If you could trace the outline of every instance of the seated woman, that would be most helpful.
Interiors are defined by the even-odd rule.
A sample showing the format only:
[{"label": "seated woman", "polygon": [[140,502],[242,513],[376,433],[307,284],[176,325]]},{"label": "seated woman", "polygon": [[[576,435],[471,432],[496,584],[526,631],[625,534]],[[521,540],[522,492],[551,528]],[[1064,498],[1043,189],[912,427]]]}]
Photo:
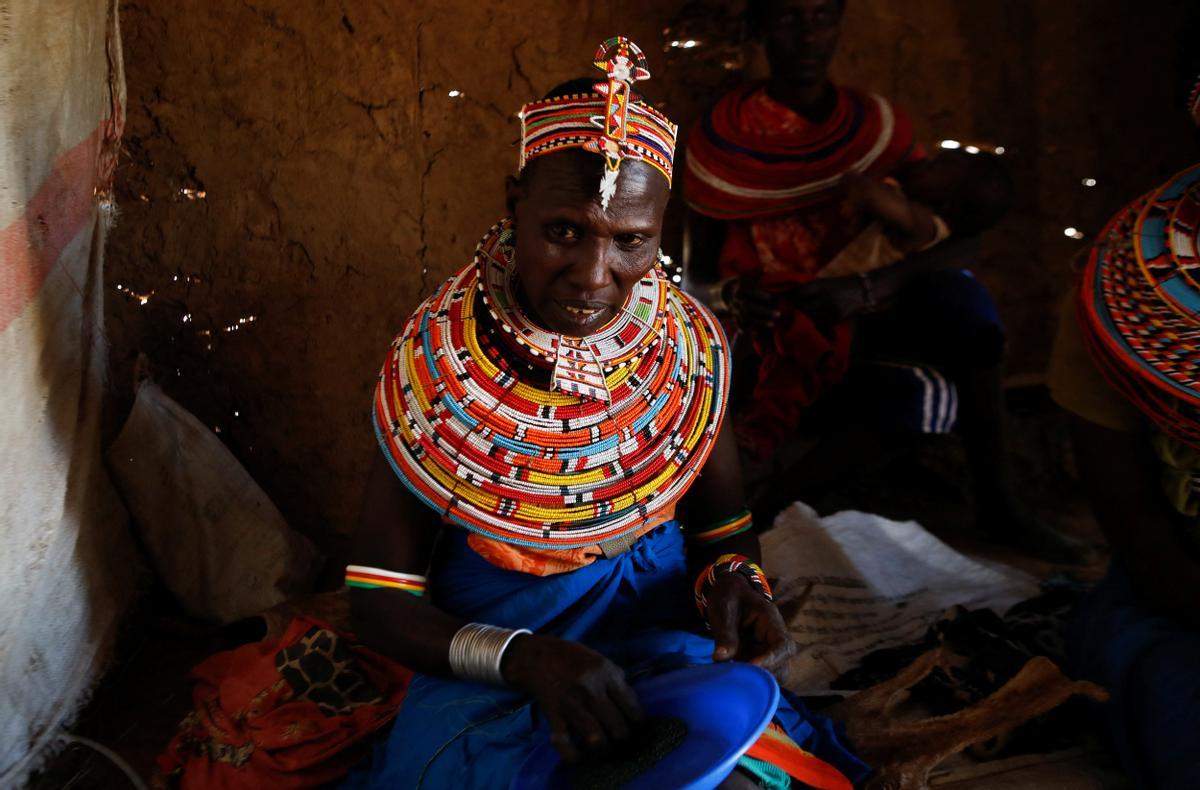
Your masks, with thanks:
[{"label": "seated woman", "polygon": [[[366,645],[416,670],[395,723],[369,763],[349,778],[347,787],[505,787],[536,744],[540,719],[547,723],[551,741],[568,761],[625,738],[642,714],[629,678],[694,664],[737,659],[772,668],[788,657],[791,644],[758,563],[759,546],[743,502],[735,448],[722,426],[730,372],[725,340],[710,311],[666,281],[657,251],[669,192],[676,127],[633,91],[632,84],[649,76],[640,50],[623,38],[604,43],[595,59],[605,78],[570,82],[522,109],[521,171],[505,185],[510,216],[487,232],[470,262],[418,308],[391,347],[376,394],[373,422],[382,451],[370,476],[364,519],[348,570],[354,630]],[[772,727],[750,750],[734,780],[787,788],[794,779],[822,788],[847,787],[863,766],[837,743],[829,727],[783,702]],[[706,637],[695,604],[712,632]]]},{"label": "seated woman", "polygon": [[[958,169],[976,170],[994,160],[953,157],[912,170],[924,156],[907,113],[885,98],[831,81],[829,69],[840,34],[846,0],[747,0],[744,13],[748,32],[763,48],[770,75],[734,88],[711,107],[688,136],[684,188],[688,209],[683,257],[686,287],[726,320],[738,362],[731,411],[747,467],[754,511],[761,520],[797,498],[810,500],[848,477],[864,478],[864,463],[887,460],[898,438],[955,432],[963,439],[976,523],[982,532],[1054,559],[1078,560],[1080,549],[1033,519],[1022,505],[1011,482],[1004,431],[1003,362],[1005,340],[996,307],[983,285],[963,267],[976,253],[969,237],[999,217],[1008,201],[1005,176],[986,175],[1001,188],[968,217],[948,192],[979,195],[979,185],[957,186]],[[908,229],[901,253],[936,244],[951,230],[953,240],[920,254],[884,257],[880,266],[847,266],[846,256],[873,244],[870,231],[880,208],[855,199],[863,186],[888,177],[907,183],[905,191],[946,220],[939,233],[931,221]],[[935,176],[937,195],[922,194]],[[960,214],[958,226],[944,211]]]},{"label": "seated woman", "polygon": [[[1195,373],[1200,355],[1200,293],[1194,273],[1200,233],[1200,166],[1198,162],[1121,209],[1096,238],[1062,311],[1048,371],[1050,394],[1069,414],[1075,462],[1094,513],[1114,552],[1106,577],[1084,598],[1065,637],[1077,672],[1109,690],[1112,699],[1096,716],[1122,766],[1138,787],[1171,790],[1200,787],[1200,533],[1200,384]],[[1200,31],[1200,9],[1197,5],[1180,30],[1179,62],[1188,112],[1200,129],[1200,51],[1193,45]]]}]

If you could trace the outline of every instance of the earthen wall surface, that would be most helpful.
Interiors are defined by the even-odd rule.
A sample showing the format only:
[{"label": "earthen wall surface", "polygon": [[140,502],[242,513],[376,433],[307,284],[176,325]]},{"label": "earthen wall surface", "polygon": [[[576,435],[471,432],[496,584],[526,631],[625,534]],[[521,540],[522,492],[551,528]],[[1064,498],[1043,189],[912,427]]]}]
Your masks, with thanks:
[{"label": "earthen wall surface", "polygon": [[[109,244],[107,279],[115,413],[128,396],[133,358],[144,351],[163,387],[220,434],[294,525],[328,546],[352,528],[373,443],[369,418],[371,388],[389,342],[422,294],[468,260],[476,240],[502,213],[502,181],[516,163],[514,111],[561,80],[586,75],[596,43],[619,31],[640,42],[651,58],[651,92],[685,128],[700,107],[739,73],[717,39],[733,28],[699,6],[670,2],[637,7],[595,2],[382,2],[378,0],[128,0],[121,4],[129,98],[125,153],[118,175],[121,216]],[[1114,0],[851,0],[835,72],[839,78],[886,94],[909,109],[924,142],[951,138],[1005,145],[1019,186],[1018,208],[988,242],[976,269],[994,291],[1010,332],[1012,373],[1032,378],[1045,364],[1056,300],[1068,283],[1070,258],[1084,246],[1062,234],[1068,225],[1093,233],[1113,210],[1190,160],[1190,131],[1181,113],[1172,111],[1173,57],[1169,32],[1179,6]],[[663,47],[694,30],[707,31],[692,49]],[[666,252],[678,255],[678,211],[674,210]]]}]

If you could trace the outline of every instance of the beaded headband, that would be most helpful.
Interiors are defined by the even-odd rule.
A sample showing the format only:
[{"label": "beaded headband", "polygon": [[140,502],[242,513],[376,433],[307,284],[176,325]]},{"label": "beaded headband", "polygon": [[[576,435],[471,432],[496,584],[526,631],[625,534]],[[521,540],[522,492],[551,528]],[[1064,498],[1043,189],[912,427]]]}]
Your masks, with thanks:
[{"label": "beaded headband", "polygon": [[595,93],[573,94],[524,104],[521,111],[521,171],[534,158],[565,148],[579,148],[604,156],[606,165],[600,186],[601,206],[606,209],[615,191],[620,165],[623,159],[639,159],[656,168],[671,182],[674,152],[678,127],[659,112],[643,101],[632,101],[634,82],[650,78],[645,54],[628,38],[617,36],[602,43],[594,56],[594,64],[608,79],[594,84]]}]

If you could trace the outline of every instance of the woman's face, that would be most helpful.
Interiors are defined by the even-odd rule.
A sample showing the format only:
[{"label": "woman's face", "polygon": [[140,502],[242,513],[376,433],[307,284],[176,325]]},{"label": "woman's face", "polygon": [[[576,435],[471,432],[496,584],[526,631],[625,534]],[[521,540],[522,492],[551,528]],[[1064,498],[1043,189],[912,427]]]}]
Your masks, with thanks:
[{"label": "woman's face", "polygon": [[829,66],[836,50],[842,15],[842,0],[766,0],[761,31],[773,77],[785,79],[803,86],[824,84]]},{"label": "woman's face", "polygon": [[606,210],[600,206],[598,188],[604,164],[598,155],[578,150],[569,150],[543,156],[528,165],[519,179],[510,178],[507,187],[508,204],[516,225],[516,262],[520,298],[531,319],[547,330],[574,337],[589,336],[614,318],[635,284],[655,265],[669,189],[663,174],[639,161],[627,160],[621,165],[616,190]]}]

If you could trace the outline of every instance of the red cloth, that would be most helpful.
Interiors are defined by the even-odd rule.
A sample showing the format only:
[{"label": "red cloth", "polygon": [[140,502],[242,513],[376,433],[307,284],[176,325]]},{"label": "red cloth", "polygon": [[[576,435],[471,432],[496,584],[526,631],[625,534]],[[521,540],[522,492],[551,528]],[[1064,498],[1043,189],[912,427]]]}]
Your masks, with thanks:
[{"label": "red cloth", "polygon": [[210,657],[193,670],[195,707],[159,759],[156,786],[211,789],[258,788],[288,789],[317,787],[340,779],[365,754],[368,738],[393,719],[406,692],[412,671],[353,643],[320,622],[298,617],[279,641],[254,643]]},{"label": "red cloth", "polygon": [[[751,337],[759,364],[752,400],[734,422],[740,445],[760,457],[768,457],[782,437],[797,430],[802,414],[846,374],[853,335],[853,324],[848,321],[822,331],[808,316],[786,305],[781,306],[782,318],[773,330]],[[758,275],[760,287],[777,296],[814,279],[822,264],[834,256],[825,250],[857,227],[855,218],[834,205],[759,223],[739,222],[729,223],[719,266],[721,277]],[[738,329],[730,327],[729,334],[735,338]]]},{"label": "red cloth", "polygon": [[751,404],[734,422],[739,444],[761,458],[768,457],[782,438],[796,430],[805,411],[815,403],[824,392],[843,378],[849,365],[849,354],[853,333],[852,322],[844,322],[833,327],[828,335],[824,334],[808,316],[796,310],[785,310],[782,320],[769,335],[754,337],[754,350],[760,361]]}]

